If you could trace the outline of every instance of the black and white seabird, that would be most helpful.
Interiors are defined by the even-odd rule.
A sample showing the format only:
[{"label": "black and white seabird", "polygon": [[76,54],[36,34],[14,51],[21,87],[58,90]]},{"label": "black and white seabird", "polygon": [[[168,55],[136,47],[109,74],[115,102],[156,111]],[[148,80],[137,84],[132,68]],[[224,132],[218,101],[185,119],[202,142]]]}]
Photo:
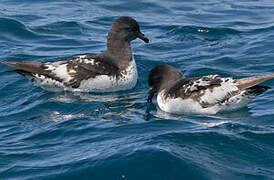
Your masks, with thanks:
[{"label": "black and white seabird", "polygon": [[148,81],[149,87],[149,93],[147,101],[151,102],[155,93],[158,93],[157,98],[157,102],[160,109],[168,113],[183,114],[215,114],[219,112],[230,111],[240,109],[249,103],[252,99],[261,94],[270,87],[266,86],[256,85],[273,78],[274,78],[274,74],[259,76],[255,76],[241,79],[223,78],[217,75],[211,75],[194,78],[185,78],[180,71],[173,67],[165,64],[154,67],[149,73]]},{"label": "black and white seabird", "polygon": [[42,62],[25,61],[21,62],[15,61],[8,61],[2,62],[3,64],[17,68],[11,72],[16,72],[28,78],[33,83],[49,91],[73,91],[96,92],[110,92],[131,89],[136,85],[138,75],[137,74],[137,68],[132,54],[130,42],[138,37],[148,44],[149,40],[141,32],[138,23],[133,18],[124,16],[115,20],[108,34],[107,41],[107,49],[103,52],[95,55],[91,54],[75,56],[63,61],[40,63]]}]

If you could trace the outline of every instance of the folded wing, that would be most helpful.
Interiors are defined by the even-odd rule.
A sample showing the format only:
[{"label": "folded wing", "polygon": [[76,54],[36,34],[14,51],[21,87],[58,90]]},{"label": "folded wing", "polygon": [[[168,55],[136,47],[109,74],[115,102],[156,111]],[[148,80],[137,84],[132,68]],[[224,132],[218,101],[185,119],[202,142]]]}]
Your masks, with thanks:
[{"label": "folded wing", "polygon": [[185,78],[177,81],[175,85],[167,91],[170,96],[177,97],[181,97],[182,99],[186,99],[190,98],[200,103],[201,106],[205,108],[226,102],[231,98],[242,93],[244,96],[247,95],[254,94],[254,96],[260,94],[270,87],[264,86],[258,86],[257,84],[261,83],[274,77],[274,73],[273,75],[257,76],[235,80],[231,78],[222,78],[217,75],[213,75],[205,76],[198,78],[191,78],[187,79]]},{"label": "folded wing", "polygon": [[78,88],[82,80],[92,78],[90,77],[95,77],[99,75],[111,75],[115,76],[118,71],[118,67],[108,61],[104,58],[100,58],[100,56],[90,55],[79,55],[81,56],[76,56],[66,60],[67,61],[49,62],[45,63],[28,61],[24,61],[20,62],[16,61],[1,62],[4,64],[16,68],[15,70],[11,70],[12,72],[16,72],[24,76],[39,78],[39,77],[44,78],[49,78],[53,80],[57,81],[68,87]]}]

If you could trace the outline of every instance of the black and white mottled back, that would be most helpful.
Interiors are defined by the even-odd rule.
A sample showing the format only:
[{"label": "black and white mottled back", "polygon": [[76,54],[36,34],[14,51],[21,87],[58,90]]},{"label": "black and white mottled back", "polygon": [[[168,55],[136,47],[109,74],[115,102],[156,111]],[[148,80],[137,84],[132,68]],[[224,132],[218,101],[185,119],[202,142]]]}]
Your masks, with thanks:
[{"label": "black and white mottled back", "polygon": [[105,51],[99,54],[86,54],[72,57],[64,61],[42,63],[38,62],[31,62],[25,61],[21,62],[13,61],[2,62],[2,63],[15,68],[13,71],[25,76],[35,84],[49,91],[75,91],[104,92],[124,90],[132,88],[136,85],[137,79],[137,68],[131,51],[130,42],[138,37],[148,44],[149,40],[141,32],[138,23],[133,18],[124,16],[115,20],[110,29],[107,40],[107,47]]}]

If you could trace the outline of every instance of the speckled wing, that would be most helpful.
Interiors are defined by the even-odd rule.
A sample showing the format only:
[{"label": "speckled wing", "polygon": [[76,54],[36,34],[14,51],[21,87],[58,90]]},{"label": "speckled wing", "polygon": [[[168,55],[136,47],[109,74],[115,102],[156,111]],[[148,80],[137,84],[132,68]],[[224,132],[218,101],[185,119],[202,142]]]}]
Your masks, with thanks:
[{"label": "speckled wing", "polygon": [[72,77],[69,81],[65,83],[66,86],[70,86],[74,88],[78,88],[79,87],[82,80],[85,80],[90,78],[94,78],[97,76],[101,75],[116,76],[118,72],[119,68],[115,65],[111,63],[105,58],[101,58],[100,56],[96,55],[79,55],[81,56],[76,56],[72,58],[67,61],[67,72],[71,74],[69,75]]},{"label": "speckled wing", "polygon": [[169,89],[167,94],[175,98],[177,97],[181,97],[182,99],[186,99],[190,98],[200,103],[202,107],[207,107],[212,106],[218,103],[221,103],[225,101],[235,94],[239,93],[239,90],[235,82],[236,81],[231,78],[221,78],[220,76],[216,75],[208,75],[210,76],[205,76],[198,78],[188,78],[190,79],[185,78],[180,80],[176,82],[176,84]]},{"label": "speckled wing", "polygon": [[56,82],[56,84],[68,87],[77,88],[80,86],[82,80],[93,78],[99,75],[106,75],[113,76],[117,75],[118,67],[111,63],[106,59],[100,58],[100,56],[92,55],[82,55],[78,56],[75,56],[65,61],[49,62],[45,63],[28,61],[19,62],[15,61],[2,62],[2,63],[12,67],[18,68],[12,71],[28,77],[33,77],[33,80],[38,79],[41,81],[51,81]]}]

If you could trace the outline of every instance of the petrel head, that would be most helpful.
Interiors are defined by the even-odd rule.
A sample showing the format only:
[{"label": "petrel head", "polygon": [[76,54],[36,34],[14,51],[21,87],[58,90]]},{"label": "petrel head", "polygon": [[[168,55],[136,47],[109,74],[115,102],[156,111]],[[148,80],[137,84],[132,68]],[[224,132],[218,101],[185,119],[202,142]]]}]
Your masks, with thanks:
[{"label": "petrel head", "polygon": [[166,89],[183,77],[182,73],[177,69],[172,66],[165,64],[161,65],[159,65],[150,70],[148,78],[149,90],[149,92],[147,100],[149,102],[151,102],[153,97],[155,93],[158,93],[164,89]]},{"label": "petrel head", "polygon": [[144,42],[148,43],[149,41],[149,40],[140,30],[140,28],[137,22],[137,21],[130,17],[124,16],[122,16],[115,20],[113,24],[109,33],[109,36],[111,36],[115,34],[115,38],[119,38],[129,42],[138,38],[142,39]]}]

